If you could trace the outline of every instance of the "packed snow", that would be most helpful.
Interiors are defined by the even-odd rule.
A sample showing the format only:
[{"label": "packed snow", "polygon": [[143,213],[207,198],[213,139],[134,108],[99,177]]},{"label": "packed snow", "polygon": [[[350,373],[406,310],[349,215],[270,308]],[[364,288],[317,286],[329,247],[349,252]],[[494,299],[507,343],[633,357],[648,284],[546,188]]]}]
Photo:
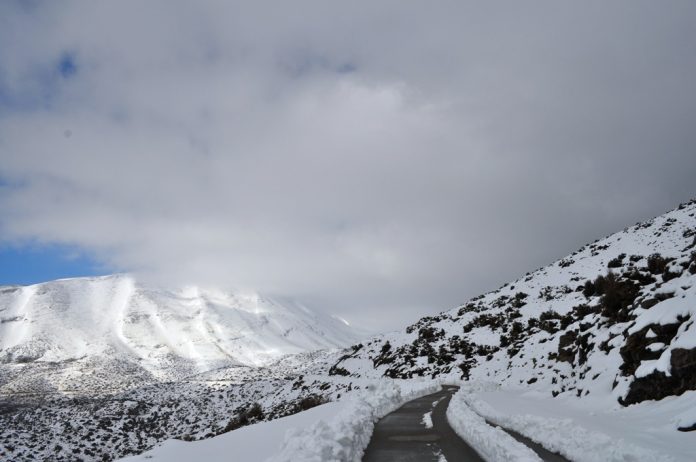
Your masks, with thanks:
[{"label": "packed snow", "polygon": [[422,422],[424,424],[425,428],[429,429],[433,428],[432,415],[432,411],[429,411],[423,415]]},{"label": "packed snow", "polygon": [[550,451],[559,453],[576,462],[677,461],[692,461],[696,450],[696,442],[692,433],[674,431],[674,422],[689,416],[691,420],[696,414],[696,392],[689,392],[681,396],[666,398],[659,402],[639,403],[623,409],[605,400],[558,398],[550,400],[536,392],[520,389],[501,389],[486,391],[470,392],[463,387],[458,394],[458,399],[479,415],[496,424],[515,431],[541,444]]},{"label": "packed snow", "polygon": [[481,457],[490,462],[540,462],[541,460],[536,453],[501,429],[487,424],[485,419],[471,409],[464,399],[467,390],[461,389],[453,397],[447,409],[447,417],[448,421],[457,434],[479,453]]}]

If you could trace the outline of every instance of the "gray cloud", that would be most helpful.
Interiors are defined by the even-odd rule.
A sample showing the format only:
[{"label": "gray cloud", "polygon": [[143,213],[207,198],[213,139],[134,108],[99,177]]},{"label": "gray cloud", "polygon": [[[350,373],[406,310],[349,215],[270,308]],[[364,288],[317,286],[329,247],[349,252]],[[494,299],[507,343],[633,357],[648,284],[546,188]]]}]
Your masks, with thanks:
[{"label": "gray cloud", "polygon": [[5,2],[0,11],[0,179],[0,236],[4,241],[66,243],[85,249],[115,270],[133,271],[159,282],[223,284],[297,297],[363,325],[395,328],[422,314],[439,311],[571,252],[586,242],[664,211],[695,194],[696,59],[693,54],[695,6],[692,2],[538,2],[534,4],[445,2],[436,4],[295,2],[287,4],[170,1],[101,3]]}]

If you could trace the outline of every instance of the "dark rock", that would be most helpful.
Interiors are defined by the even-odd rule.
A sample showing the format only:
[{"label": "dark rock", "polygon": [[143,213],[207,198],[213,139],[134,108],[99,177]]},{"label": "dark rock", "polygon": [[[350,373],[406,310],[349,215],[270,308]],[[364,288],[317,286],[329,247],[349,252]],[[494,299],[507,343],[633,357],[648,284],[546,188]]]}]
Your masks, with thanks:
[{"label": "dark rock", "polygon": [[678,431],[687,432],[692,431],[696,431],[696,422],[690,426],[678,427]]},{"label": "dark rock", "polygon": [[[642,360],[647,360],[658,359],[662,353],[650,351],[647,346],[652,343],[659,342],[668,345],[677,332],[682,322],[663,325],[657,324],[649,325],[637,332],[628,336],[624,344],[621,348],[620,353],[624,362],[620,368],[621,372],[627,376],[634,374]],[[648,330],[651,330],[657,335],[651,339],[646,337]]]},{"label": "dark rock", "polygon": [[638,378],[633,381],[625,398],[619,400],[622,405],[628,405],[648,400],[659,400],[669,396],[680,395],[689,390],[696,390],[696,349],[672,349],[670,362],[671,368],[669,377],[664,372],[655,371],[644,377]]},{"label": "dark rock", "polygon": [[559,342],[557,360],[560,361],[565,361],[572,364],[574,362],[576,353],[576,349],[574,348],[575,342],[578,336],[578,331],[570,331],[563,334],[559,337]]}]

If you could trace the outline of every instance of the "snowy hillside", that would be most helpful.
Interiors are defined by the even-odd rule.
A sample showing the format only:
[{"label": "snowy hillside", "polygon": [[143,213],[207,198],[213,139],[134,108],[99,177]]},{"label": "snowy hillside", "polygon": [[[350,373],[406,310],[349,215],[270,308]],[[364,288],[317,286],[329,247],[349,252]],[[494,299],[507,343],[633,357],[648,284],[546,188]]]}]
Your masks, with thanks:
[{"label": "snowy hillside", "polygon": [[[594,394],[608,396],[624,405],[681,394],[696,387],[696,200],[666,214],[583,247],[567,257],[441,315],[423,318],[403,331],[382,335],[365,344],[358,344],[331,368],[332,375],[371,377],[383,375],[396,378],[449,376],[496,382],[505,386],[525,386],[549,395],[583,397]],[[696,423],[685,421],[677,424],[685,429]]]},{"label": "snowy hillside", "polygon": [[35,390],[36,386],[62,389],[90,386],[121,387],[120,381],[169,380],[222,367],[267,365],[284,355],[320,349],[341,347],[357,340],[356,333],[339,320],[315,313],[298,304],[282,303],[257,295],[243,295],[193,287],[172,291],[145,287],[126,274],[106,277],[67,279],[24,287],[0,287],[0,367],[4,371],[0,386],[2,392]]}]

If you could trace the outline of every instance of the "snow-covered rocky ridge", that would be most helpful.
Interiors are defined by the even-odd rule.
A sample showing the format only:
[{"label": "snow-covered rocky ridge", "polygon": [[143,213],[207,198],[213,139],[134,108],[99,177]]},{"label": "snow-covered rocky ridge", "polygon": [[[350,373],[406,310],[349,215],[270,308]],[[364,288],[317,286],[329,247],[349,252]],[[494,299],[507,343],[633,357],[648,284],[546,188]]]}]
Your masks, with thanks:
[{"label": "snow-covered rocky ridge", "polygon": [[[585,246],[567,257],[445,313],[420,320],[403,331],[385,334],[355,346],[332,367],[331,374],[349,377],[452,377],[493,382],[506,386],[524,386],[552,396],[608,396],[624,405],[663,398],[696,389],[696,201],[692,200],[661,216]],[[696,422],[680,422],[683,431],[694,427]]]},{"label": "snow-covered rocky ridge", "polygon": [[0,287],[0,300],[0,392],[37,391],[37,387],[52,390],[66,391],[89,387],[94,391],[95,387],[121,389],[128,383],[171,380],[223,367],[268,365],[284,355],[345,346],[357,340],[357,334],[341,321],[309,310],[298,304],[277,301],[256,294],[246,295],[191,287],[178,290],[166,290],[143,286],[126,274],[105,277],[67,279],[23,287]]}]

